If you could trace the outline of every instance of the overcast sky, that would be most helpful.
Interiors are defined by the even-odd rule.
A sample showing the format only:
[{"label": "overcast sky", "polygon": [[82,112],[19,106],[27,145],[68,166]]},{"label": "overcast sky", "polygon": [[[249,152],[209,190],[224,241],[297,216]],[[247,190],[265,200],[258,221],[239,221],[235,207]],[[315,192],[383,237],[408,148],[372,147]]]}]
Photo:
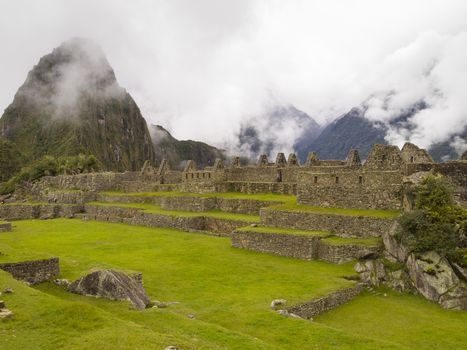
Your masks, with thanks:
[{"label": "overcast sky", "polygon": [[391,131],[387,139],[400,145],[407,137],[423,146],[442,140],[467,125],[467,0],[311,0],[307,1],[203,0],[132,1],[106,0],[73,1],[69,0],[0,0],[0,111],[6,108],[29,71],[39,58],[70,37],[78,36],[91,38],[101,45],[115,71],[119,82],[134,98],[148,121],[166,126],[176,137],[198,139],[219,145],[233,138],[242,121],[261,114],[265,106],[272,104],[291,104],[307,113],[320,123],[326,123],[367,99],[371,107],[367,117],[376,120],[389,120],[403,109],[423,98],[431,107],[415,116],[411,136],[399,130]]}]

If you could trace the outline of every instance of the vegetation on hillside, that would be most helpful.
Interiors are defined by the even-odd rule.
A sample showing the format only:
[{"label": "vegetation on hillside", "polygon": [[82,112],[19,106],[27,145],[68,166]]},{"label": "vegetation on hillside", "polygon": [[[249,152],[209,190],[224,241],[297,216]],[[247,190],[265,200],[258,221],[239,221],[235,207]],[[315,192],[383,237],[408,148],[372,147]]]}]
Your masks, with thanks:
[{"label": "vegetation on hillside", "polygon": [[462,264],[466,264],[465,256],[466,250],[461,247],[465,244],[465,229],[467,222],[467,210],[461,207],[454,202],[453,189],[451,185],[445,177],[440,176],[428,175],[419,185],[414,188],[413,193],[415,200],[415,210],[403,214],[400,218],[400,222],[401,228],[399,236],[402,242],[409,247],[410,250],[415,252],[436,251],[441,255]]},{"label": "vegetation on hillside", "polygon": [[52,156],[45,156],[25,167],[23,167],[19,173],[0,185],[0,194],[4,194],[13,192],[17,186],[25,182],[30,182],[38,179],[44,176],[51,176],[61,174],[77,174],[97,171],[99,168],[96,157],[92,155],[85,155],[81,154],[77,156],[61,157],[56,158]]},{"label": "vegetation on hillside", "polygon": [[22,161],[22,156],[13,142],[9,141],[5,139],[0,139],[0,182],[6,181],[21,169]]}]

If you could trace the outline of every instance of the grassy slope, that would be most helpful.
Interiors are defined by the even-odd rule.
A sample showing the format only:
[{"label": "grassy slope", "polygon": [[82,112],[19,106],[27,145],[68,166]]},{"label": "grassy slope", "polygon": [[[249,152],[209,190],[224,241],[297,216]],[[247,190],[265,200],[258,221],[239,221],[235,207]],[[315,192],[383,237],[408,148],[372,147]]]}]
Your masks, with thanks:
[{"label": "grassy slope", "polygon": [[[15,313],[14,320],[0,322],[0,349],[158,349],[173,344],[185,349],[398,349],[418,348],[449,349],[461,348],[465,339],[464,328],[467,321],[467,313],[447,311],[418,297],[390,293],[389,297],[365,295],[348,305],[320,317],[314,322],[281,317],[268,309],[271,299],[286,298],[292,303],[316,297],[352,284],[339,276],[352,274],[352,265],[334,265],[322,262],[309,262],[233,249],[228,239],[192,234],[166,229],[156,229],[106,223],[61,219],[50,221],[16,221],[14,232],[0,234],[0,261],[17,260],[56,255],[61,259],[62,277],[74,279],[93,268],[109,267],[142,272],[148,293],[153,299],[182,302],[166,309],[151,309],[144,312],[130,311],[127,303],[113,302],[70,294],[51,284],[44,284],[34,289],[12,280],[6,273],[0,273],[0,289],[10,285],[16,290],[15,294],[2,296],[7,304]],[[190,313],[196,314],[196,320],[191,320],[185,316]]]},{"label": "grassy slope", "polygon": [[141,209],[149,213],[164,214],[162,215],[181,216],[189,217],[204,216],[218,218],[223,219],[243,221],[254,222],[260,222],[260,217],[255,215],[251,215],[231,213],[214,210],[207,212],[191,212],[181,211],[167,210],[161,209],[159,205],[150,204],[146,203],[118,203],[96,202],[90,202],[86,204],[92,205],[105,206],[123,207],[130,208],[136,208]]}]

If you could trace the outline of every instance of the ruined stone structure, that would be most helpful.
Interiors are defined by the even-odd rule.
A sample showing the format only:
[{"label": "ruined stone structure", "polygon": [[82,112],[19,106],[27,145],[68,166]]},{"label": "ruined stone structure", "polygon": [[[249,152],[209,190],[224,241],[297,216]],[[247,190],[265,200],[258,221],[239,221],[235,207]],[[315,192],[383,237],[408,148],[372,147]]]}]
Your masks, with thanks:
[{"label": "ruined stone structure", "polygon": [[[457,195],[463,199],[467,198],[467,161],[461,160],[435,164],[426,151],[408,142],[400,151],[397,146],[379,145],[374,146],[366,161],[362,163],[356,150],[351,150],[345,161],[329,160],[320,160],[316,153],[311,151],[305,164],[300,165],[296,156],[291,153],[287,160],[283,153],[278,154],[274,163],[270,163],[266,155],[261,155],[256,165],[242,165],[239,156],[235,158],[227,168],[221,160],[217,160],[214,166],[198,169],[194,161],[188,160],[183,171],[173,171],[164,160],[157,170],[146,166],[142,172],[85,174],[81,175],[50,177],[43,180],[40,185],[44,188],[56,188],[97,192],[108,191],[138,192],[145,191],[176,191],[202,193],[231,191],[249,193],[275,193],[296,195],[300,204],[304,204],[325,207],[335,207],[381,209],[400,209],[402,205],[402,185],[405,177],[420,171],[431,171],[449,176],[457,188]],[[77,199],[69,201],[77,204]]]},{"label": "ruined stone structure", "polygon": [[287,309],[288,313],[294,314],[302,318],[309,319],[329,310],[333,309],[351,300],[363,291],[363,284],[357,284],[356,286],[336,291],[329,294],[321,298],[313,300],[309,302],[297,305]]},{"label": "ruined stone structure", "polygon": [[[382,237],[388,251],[387,243],[396,217],[401,209],[410,210],[412,205],[406,191],[421,173],[432,172],[447,176],[455,186],[459,200],[467,199],[467,161],[463,159],[442,163],[434,163],[428,153],[412,144],[407,144],[400,150],[397,146],[375,145],[366,160],[362,161],[356,150],[351,150],[346,160],[321,160],[318,154],[311,152],[302,166],[295,154],[279,153],[273,163],[263,154],[254,165],[243,165],[239,156],[227,165],[219,159],[211,166],[199,170],[194,161],[188,160],[182,172],[172,170],[164,159],[157,169],[146,163],[140,172],[100,173],[46,177],[32,184],[26,190],[35,202],[9,200],[0,206],[0,218],[8,220],[35,219],[49,219],[59,217],[70,217],[153,227],[165,227],[191,232],[230,237],[233,247],[301,259],[319,259],[334,263],[343,263],[356,259],[374,258],[382,247],[378,243]],[[345,302],[356,296],[361,290],[361,285],[338,291],[317,300],[294,306],[286,311],[304,318],[310,318]],[[23,265],[7,264],[7,268],[16,273],[18,278],[36,283],[59,273],[57,269],[46,263],[35,263]],[[217,192],[237,192],[246,194],[267,193],[292,195],[288,197],[258,197],[221,195]],[[465,303],[455,295],[440,292],[437,300],[451,306]],[[396,272],[384,275],[389,286],[406,290]],[[370,281],[382,279],[373,276],[374,264],[370,264],[360,271]],[[154,205],[154,210],[145,210],[141,203]],[[261,225],[261,230],[251,229]],[[140,192],[158,192],[146,194]]]},{"label": "ruined stone structure", "polygon": [[0,269],[10,273],[14,278],[31,284],[37,284],[48,280],[59,275],[60,273],[59,262],[59,258],[56,257],[48,259],[27,261],[22,262],[10,263],[4,263],[0,264]]}]

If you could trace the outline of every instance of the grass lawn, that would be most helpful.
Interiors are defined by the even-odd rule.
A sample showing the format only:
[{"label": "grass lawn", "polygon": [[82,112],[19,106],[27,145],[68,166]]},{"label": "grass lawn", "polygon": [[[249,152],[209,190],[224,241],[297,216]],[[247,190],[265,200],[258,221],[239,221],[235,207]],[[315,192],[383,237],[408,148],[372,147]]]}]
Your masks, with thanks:
[{"label": "grass lawn", "polygon": [[262,226],[258,226],[254,227],[250,226],[239,228],[235,230],[237,231],[249,232],[264,233],[284,234],[297,235],[308,235],[312,236],[325,237],[331,235],[332,233],[325,231],[317,231],[305,230],[295,229],[281,228]]},{"label": "grass lawn", "polygon": [[291,195],[284,195],[268,193],[266,194],[248,194],[237,192],[222,192],[198,194],[199,193],[169,191],[167,192],[117,192],[111,191],[113,192],[102,192],[102,194],[114,196],[143,197],[180,197],[217,198],[237,199],[248,200],[273,201],[279,202],[290,203],[290,202],[295,203],[296,201],[296,197]]},{"label": "grass lawn", "polygon": [[269,207],[278,210],[288,211],[309,212],[323,214],[350,215],[348,216],[365,216],[385,218],[394,218],[400,215],[400,211],[394,210],[385,210],[363,209],[334,208],[319,207],[301,204],[291,203],[284,203],[286,204],[277,205]]},{"label": "grass lawn", "polygon": [[[280,316],[268,308],[272,299],[281,298],[288,299],[290,305],[326,294],[333,290],[349,286],[353,283],[340,277],[353,273],[352,264],[336,265],[323,262],[310,262],[231,248],[229,239],[187,233],[169,229],[149,228],[119,224],[68,219],[42,221],[16,221],[12,232],[0,234],[0,262],[21,260],[49,256],[60,256],[62,277],[72,280],[93,269],[110,268],[142,272],[146,289],[152,299],[181,302],[164,309],[150,309],[140,312],[130,310],[128,304],[70,294],[49,282],[32,288],[12,279],[8,274],[0,271],[0,288],[13,287],[16,293],[2,295],[3,300],[15,314],[13,319],[0,321],[0,349],[163,349],[170,344],[185,349],[453,349],[461,349],[465,343],[465,328],[467,313],[442,310],[439,306],[418,297],[390,293],[387,298],[365,294],[351,303],[318,318],[313,322]],[[187,318],[188,314],[195,314],[195,319]]]},{"label": "grass lawn", "polygon": [[88,202],[87,204],[91,205],[106,206],[121,207],[142,209],[146,212],[173,216],[177,216],[192,217],[200,216],[213,217],[215,218],[232,220],[254,222],[260,222],[260,217],[256,215],[252,215],[242,214],[223,212],[219,210],[214,210],[206,212],[192,212],[184,211],[164,210],[158,205],[151,204],[147,203],[119,203],[97,202]]}]

